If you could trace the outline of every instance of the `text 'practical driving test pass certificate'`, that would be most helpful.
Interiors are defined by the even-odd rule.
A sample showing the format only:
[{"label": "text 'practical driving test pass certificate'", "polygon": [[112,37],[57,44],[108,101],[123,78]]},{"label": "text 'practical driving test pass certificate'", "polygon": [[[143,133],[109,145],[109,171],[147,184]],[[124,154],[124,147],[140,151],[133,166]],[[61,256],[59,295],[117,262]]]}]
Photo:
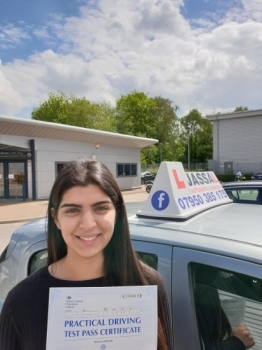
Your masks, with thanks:
[{"label": "text 'practical driving test pass certificate'", "polygon": [[46,350],[55,350],[68,349],[81,350],[86,349],[91,350],[95,349],[102,350],[157,350],[157,286],[130,286],[126,287],[102,287],[80,288],[51,288],[49,296],[48,324],[47,335],[47,343]]}]

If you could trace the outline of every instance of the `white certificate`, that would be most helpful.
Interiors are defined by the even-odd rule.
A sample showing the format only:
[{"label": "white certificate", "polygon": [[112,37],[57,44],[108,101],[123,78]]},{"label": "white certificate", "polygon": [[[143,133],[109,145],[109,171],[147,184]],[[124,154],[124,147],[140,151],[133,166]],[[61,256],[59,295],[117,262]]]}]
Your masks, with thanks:
[{"label": "white certificate", "polygon": [[86,350],[122,350],[157,350],[157,286],[129,286],[127,287],[54,288],[50,288],[49,299],[47,342],[46,350],[59,350],[63,349]]}]

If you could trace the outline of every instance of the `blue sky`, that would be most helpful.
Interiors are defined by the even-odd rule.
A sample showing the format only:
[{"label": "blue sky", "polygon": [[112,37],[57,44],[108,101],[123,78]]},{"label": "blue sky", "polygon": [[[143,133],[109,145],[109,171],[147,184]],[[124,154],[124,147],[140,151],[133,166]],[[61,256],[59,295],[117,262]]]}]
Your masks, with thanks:
[{"label": "blue sky", "polygon": [[203,115],[220,112],[228,112],[241,105],[254,109],[262,108],[260,93],[262,89],[262,0],[136,0],[44,0],[0,0],[0,114],[30,118],[32,109],[47,98],[49,92],[55,93],[60,90],[94,101],[106,101],[113,104],[118,97],[133,90],[143,91],[151,96],[161,96],[171,99],[180,109],[180,115],[185,115],[190,109],[197,108]]},{"label": "blue sky", "polygon": [[[50,48],[57,50],[61,41],[54,37],[50,40],[49,35],[52,35],[52,25],[58,16],[60,20],[71,16],[75,16],[79,15],[79,9],[80,1],[50,0],[33,0],[35,1],[27,0],[7,0],[9,1],[0,0],[0,28],[5,37],[0,42],[2,44],[1,57],[2,64],[15,60],[14,59],[26,59],[31,55]],[[18,31],[14,32],[15,28]]]},{"label": "blue sky", "polygon": [[234,2],[229,0],[230,1],[208,0],[207,1],[201,0],[186,0],[184,1],[184,5],[182,8],[182,13],[185,17],[190,19],[203,18],[209,18],[213,16],[214,14],[218,14],[221,16],[225,15],[225,14],[233,5],[236,6],[242,6],[241,2],[237,1]]}]

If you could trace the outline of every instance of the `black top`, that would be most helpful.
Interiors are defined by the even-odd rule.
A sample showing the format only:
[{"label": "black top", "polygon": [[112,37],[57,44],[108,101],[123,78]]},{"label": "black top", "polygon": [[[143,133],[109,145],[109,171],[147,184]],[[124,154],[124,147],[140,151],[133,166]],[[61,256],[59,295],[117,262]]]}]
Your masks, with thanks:
[{"label": "black top", "polygon": [[[51,276],[48,271],[48,267],[44,267],[19,283],[10,291],[4,303],[0,317],[0,350],[45,350],[46,346],[47,324],[48,316],[49,288],[56,287],[100,287],[105,286],[103,277],[91,280],[81,281],[68,281],[57,279]],[[164,286],[158,286],[158,292],[163,294],[166,314],[166,322],[165,326],[170,336],[168,340],[169,346],[169,350],[173,350],[172,340],[173,341],[171,324],[170,309],[167,294]]]}]

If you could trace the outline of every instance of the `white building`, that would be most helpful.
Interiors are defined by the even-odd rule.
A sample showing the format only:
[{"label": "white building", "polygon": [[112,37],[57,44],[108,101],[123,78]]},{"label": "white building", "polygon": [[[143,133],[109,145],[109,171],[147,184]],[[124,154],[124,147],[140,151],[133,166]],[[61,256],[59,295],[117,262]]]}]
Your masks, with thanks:
[{"label": "white building", "polygon": [[21,198],[40,199],[48,198],[56,176],[61,166],[65,163],[82,157],[101,161],[108,167],[115,177],[120,189],[130,189],[141,185],[140,149],[155,144],[159,140],[138,137],[59,124],[4,116],[0,116],[0,198]]},{"label": "white building", "polygon": [[213,163],[211,167],[215,172],[223,174],[231,172],[236,173],[237,171],[248,172],[262,172],[262,109],[258,110],[250,110],[246,111],[223,114],[210,115],[206,118],[213,123]]}]

